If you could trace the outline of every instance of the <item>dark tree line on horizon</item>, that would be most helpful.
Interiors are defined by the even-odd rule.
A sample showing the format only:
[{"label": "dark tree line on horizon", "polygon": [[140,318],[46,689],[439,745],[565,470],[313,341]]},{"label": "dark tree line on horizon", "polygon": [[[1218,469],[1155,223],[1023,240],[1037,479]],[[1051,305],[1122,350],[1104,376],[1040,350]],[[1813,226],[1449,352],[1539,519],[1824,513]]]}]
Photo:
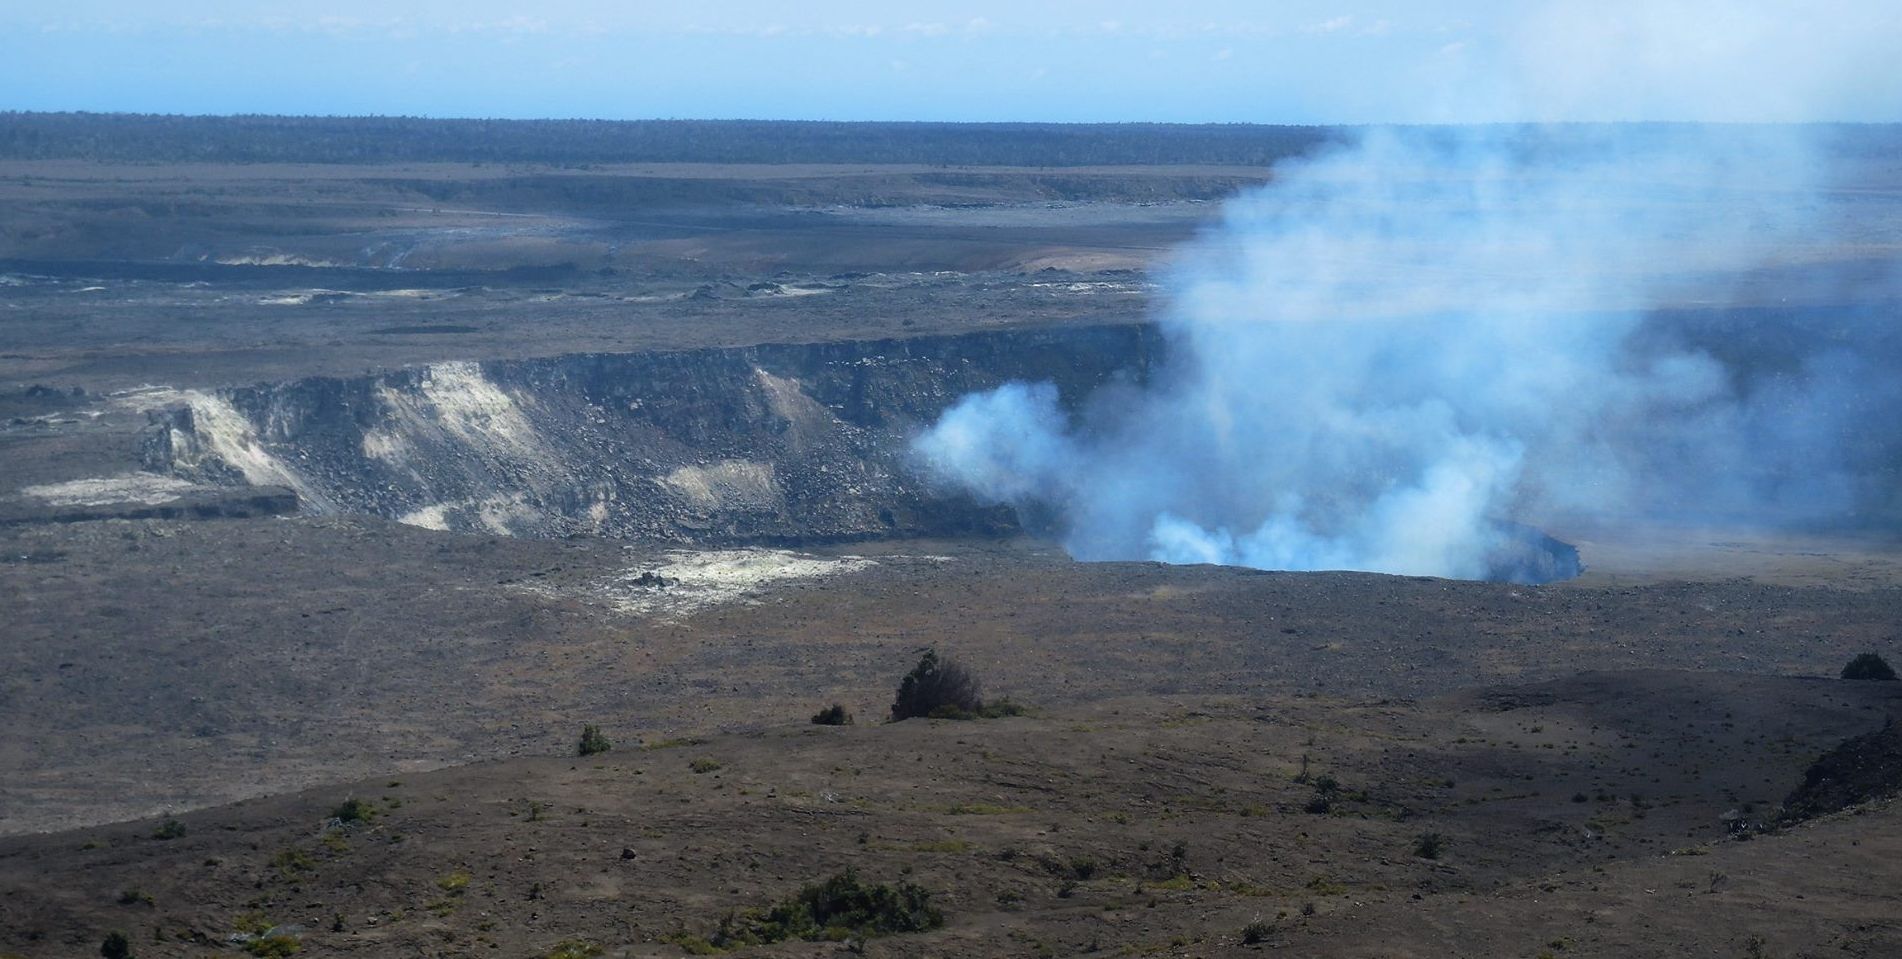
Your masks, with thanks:
[{"label": "dark tree line on horizon", "polygon": [[382,117],[180,116],[174,115],[0,112],[0,158],[151,162],[314,163],[467,162],[581,164],[680,162],[785,164],[802,163],[1045,166],[1219,164],[1264,166],[1345,138],[1342,128],[1244,125],[952,123],[708,120],[501,120]]},{"label": "dark tree line on horizon", "polygon": [[[576,166],[623,163],[889,164],[1044,167],[1156,165],[1267,165],[1356,140],[1368,127],[1236,124],[859,122],[730,120],[566,120],[442,119],[408,117],[208,116],[0,111],[0,159],[153,162],[366,164],[409,162],[526,163]],[[1703,145],[1728,138],[1741,153],[1775,125],[1648,124],[1505,124],[1470,127],[1408,127],[1417,146],[1443,143],[1453,150],[1484,142],[1526,153],[1587,151],[1604,146],[1666,150],[1681,139],[1695,138]],[[1804,127],[1832,154],[1881,158],[1902,149],[1902,125],[1818,124]]]}]

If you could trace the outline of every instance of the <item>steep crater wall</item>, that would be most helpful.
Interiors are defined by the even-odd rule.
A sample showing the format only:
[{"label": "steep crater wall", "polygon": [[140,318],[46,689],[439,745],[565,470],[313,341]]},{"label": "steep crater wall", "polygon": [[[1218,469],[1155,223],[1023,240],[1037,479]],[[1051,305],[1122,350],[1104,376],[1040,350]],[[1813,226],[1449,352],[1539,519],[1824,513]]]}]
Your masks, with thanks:
[{"label": "steep crater wall", "polygon": [[543,359],[446,363],[357,378],[315,378],[183,396],[178,404],[155,414],[144,445],[148,467],[197,481],[290,487],[309,511],[369,513],[427,527],[540,537],[583,534],[709,544],[825,542],[891,536],[996,533],[1016,528],[1011,512],[928,488],[907,463],[909,437],[961,396],[1014,379],[1053,380],[1072,406],[1112,381],[1145,382],[1162,357],[1163,338],[1152,326],[1124,325],[662,353],[574,355]]}]

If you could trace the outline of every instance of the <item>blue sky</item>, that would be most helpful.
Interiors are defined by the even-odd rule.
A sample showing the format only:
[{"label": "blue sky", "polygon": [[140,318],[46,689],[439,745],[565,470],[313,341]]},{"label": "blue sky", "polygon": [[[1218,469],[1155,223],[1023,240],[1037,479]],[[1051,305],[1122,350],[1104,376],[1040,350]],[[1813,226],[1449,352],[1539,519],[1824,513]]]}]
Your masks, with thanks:
[{"label": "blue sky", "polygon": [[635,118],[649,117],[1334,123],[1547,120],[1902,120],[1902,16],[1893,0],[1597,0],[1415,0],[1408,2],[1185,0],[1178,2],[757,2],[750,0],[658,3],[597,0],[276,3],[217,0],[7,0],[0,4],[0,109]]}]

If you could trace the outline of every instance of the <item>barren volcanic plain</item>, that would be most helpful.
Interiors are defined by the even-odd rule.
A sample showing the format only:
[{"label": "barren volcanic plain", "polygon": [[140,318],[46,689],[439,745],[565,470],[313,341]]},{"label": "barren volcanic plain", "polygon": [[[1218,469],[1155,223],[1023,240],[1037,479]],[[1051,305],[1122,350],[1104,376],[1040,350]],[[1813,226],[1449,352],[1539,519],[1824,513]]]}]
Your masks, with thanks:
[{"label": "barren volcanic plain", "polygon": [[[891,163],[215,163],[0,159],[0,947],[0,956],[93,956],[118,931],[136,955],[477,956],[675,956],[706,948],[727,914],[763,908],[841,871],[928,890],[944,927],[872,939],[740,947],[754,955],[1748,956],[1902,956],[1902,805],[1895,804],[1902,684],[1835,678],[1861,652],[1902,662],[1902,550],[1889,533],[1550,522],[1547,531],[1580,549],[1584,576],[1539,586],[1363,574],[1073,561],[1005,511],[933,490],[907,470],[904,440],[963,393],[1014,379],[1052,379],[1075,404],[1097,387],[1140,388],[1169,350],[1154,325],[1173,251],[1220,215],[1221,201],[1272,179],[1267,165],[932,166]],[[1825,284],[1779,285],[1792,273],[1881,274],[1902,258],[1902,166],[1873,158],[1852,198],[1858,241],[1722,280],[1741,295],[1709,310],[1688,277],[1682,307],[1691,328],[1733,312],[1834,309]],[[955,657],[1022,716],[883,723],[896,685],[928,646]],[[615,748],[577,758],[576,737],[592,723]],[[859,723],[820,727],[807,717],[836,701]],[[1826,754],[1863,772],[1813,775]]]}]

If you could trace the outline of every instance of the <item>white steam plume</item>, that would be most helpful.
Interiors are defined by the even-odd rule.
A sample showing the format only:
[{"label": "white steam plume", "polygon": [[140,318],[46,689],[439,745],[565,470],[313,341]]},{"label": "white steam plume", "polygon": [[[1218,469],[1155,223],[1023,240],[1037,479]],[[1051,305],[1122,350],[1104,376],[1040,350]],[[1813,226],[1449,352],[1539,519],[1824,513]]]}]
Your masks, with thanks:
[{"label": "white steam plume", "polygon": [[[1732,328],[1687,321],[1669,308],[1777,304],[1789,285],[1841,306],[1840,274],[1824,268],[1856,201],[1832,190],[1841,173],[1812,142],[1828,128],[1674,126],[1438,128],[1372,132],[1350,147],[1278,168],[1274,185],[1230,203],[1220,225],[1183,252],[1160,321],[1171,342],[1168,368],[1142,392],[1064,406],[1050,384],[1013,384],[962,399],[914,444],[925,468],[947,486],[1051,520],[1071,553],[1084,560],[1136,559],[1542,581],[1569,572],[1522,523],[1560,515],[1842,520],[1883,503],[1902,403],[1887,312],[1723,313]],[[1890,289],[1884,271],[1853,296]],[[1767,275],[1786,288],[1762,297]]]}]

